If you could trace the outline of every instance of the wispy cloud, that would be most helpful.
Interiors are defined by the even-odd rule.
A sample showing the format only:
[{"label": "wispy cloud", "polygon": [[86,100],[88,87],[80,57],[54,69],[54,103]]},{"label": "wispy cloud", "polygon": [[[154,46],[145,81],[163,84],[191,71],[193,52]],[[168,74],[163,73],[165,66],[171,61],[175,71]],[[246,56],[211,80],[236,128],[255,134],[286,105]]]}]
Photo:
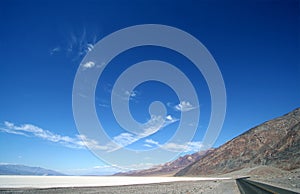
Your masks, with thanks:
[{"label": "wispy cloud", "polygon": [[93,50],[94,49],[94,45],[92,44],[88,44],[90,43],[86,44],[86,48],[87,52],[89,52]]},{"label": "wispy cloud", "polygon": [[61,51],[61,47],[57,46],[59,47],[56,47],[50,50],[50,55],[54,55],[56,53]]},{"label": "wispy cloud", "polygon": [[[154,134],[163,128],[179,120],[173,118],[169,115],[169,118],[161,118],[163,117],[159,116],[152,115],[150,120],[144,125],[143,125],[141,129],[140,128],[141,133],[137,134],[126,133],[122,133],[119,135],[114,137],[113,139],[116,144],[119,145],[119,146],[109,151],[114,151],[127,146],[141,139],[149,136]],[[170,117],[172,118],[171,120]]]},{"label": "wispy cloud", "polygon": [[199,141],[194,141],[196,142],[188,142],[184,144],[168,143],[165,144],[161,146],[161,147],[170,151],[179,152],[195,152],[199,151],[204,148],[204,147],[203,143]]},{"label": "wispy cloud", "polygon": [[177,121],[177,119],[170,119],[170,117],[165,119],[160,116],[152,116],[150,120],[140,129],[142,131],[138,135],[129,133],[122,133],[114,137],[112,142],[102,145],[96,140],[87,137],[83,135],[77,135],[74,137],[60,135],[31,124],[16,125],[13,123],[6,121],[4,123],[4,127],[0,127],[0,132],[7,133],[29,137],[34,137],[38,138],[55,143],[57,143],[70,148],[82,149],[86,148],[86,146],[92,149],[97,150],[101,150],[109,152],[115,151],[123,147],[125,147],[141,139],[149,136],[155,133],[164,127],[168,125]]},{"label": "wispy cloud", "polygon": [[9,129],[4,128],[0,128],[0,131],[3,132],[12,134],[19,135],[28,136],[28,135],[22,132]]},{"label": "wispy cloud", "polygon": [[153,146],[150,144],[143,144],[144,147],[152,148]]},{"label": "wispy cloud", "polygon": [[189,142],[183,144],[169,143],[163,144],[163,145],[156,141],[152,139],[146,139],[145,142],[147,144],[143,144],[148,146],[145,147],[149,147],[158,146],[164,149],[175,152],[196,152],[202,150],[204,147],[203,143],[199,141]]},{"label": "wispy cloud", "polygon": [[106,146],[101,146],[96,140],[90,139],[86,137],[83,135],[76,135],[75,137],[63,136],[41,128],[37,126],[30,124],[14,125],[16,124],[6,121],[4,123],[4,127],[0,127],[0,132],[7,133],[8,133],[30,137],[35,137],[48,141],[55,143],[58,143],[69,148],[84,149],[86,144],[90,147],[95,149],[106,150],[110,149],[110,147]]},{"label": "wispy cloud", "polygon": [[174,105],[175,110],[183,112],[185,112],[198,108],[190,103],[191,102],[185,101],[181,101],[180,103],[175,106]]},{"label": "wispy cloud", "polygon": [[159,142],[155,141],[151,139],[147,139],[145,140],[145,144],[143,144],[143,146],[151,148],[158,146],[160,146]]},{"label": "wispy cloud", "polygon": [[77,135],[77,136],[81,141],[78,142],[79,145],[83,146],[87,146],[92,149],[95,150],[109,151],[113,149],[114,147],[115,149],[115,145],[112,144],[100,145],[99,142],[93,139],[87,138],[86,136],[82,135]]},{"label": "wispy cloud", "polygon": [[146,138],[145,143],[147,143],[155,145],[159,145],[159,142],[155,141],[151,139],[147,139]]},{"label": "wispy cloud", "polygon": [[97,40],[97,36],[87,32],[85,28],[80,32],[79,33],[71,32],[68,37],[67,39],[66,37],[66,42],[63,42],[62,45],[59,45],[55,47],[50,50],[50,55],[53,55],[57,53],[62,53],[67,55],[65,56],[72,58],[72,61],[75,61],[80,60],[89,52],[93,50]]},{"label": "wispy cloud", "polygon": [[124,147],[130,144],[131,144],[139,139],[139,136],[131,134],[132,133],[121,133],[120,135],[116,136],[113,138],[114,142],[118,144],[120,147]]},{"label": "wispy cloud", "polygon": [[81,35],[76,35],[75,33],[71,33],[67,48],[67,52],[70,54],[72,54],[79,58],[80,58],[92,50],[93,50],[95,42],[95,35],[91,41],[90,36],[88,37],[87,33],[85,29],[83,29],[83,31]]}]

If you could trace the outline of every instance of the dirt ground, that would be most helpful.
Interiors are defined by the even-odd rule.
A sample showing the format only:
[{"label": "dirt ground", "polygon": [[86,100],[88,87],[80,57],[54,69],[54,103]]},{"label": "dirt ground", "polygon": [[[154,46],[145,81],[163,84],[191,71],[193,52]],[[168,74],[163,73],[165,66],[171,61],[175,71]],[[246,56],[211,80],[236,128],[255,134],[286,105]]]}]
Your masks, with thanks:
[{"label": "dirt ground", "polygon": [[62,188],[40,189],[31,189],[29,188],[0,190],[0,193],[58,193],[62,193],[66,194],[69,193],[73,193],[77,194],[82,193],[93,194],[91,193],[120,194],[173,194],[199,194],[203,193],[212,194],[217,194],[221,193],[226,194],[239,194],[239,191],[234,180],[221,180],[219,181],[202,181],[180,182],[163,183],[140,185],[119,186],[105,187],[90,187],[68,188]]}]

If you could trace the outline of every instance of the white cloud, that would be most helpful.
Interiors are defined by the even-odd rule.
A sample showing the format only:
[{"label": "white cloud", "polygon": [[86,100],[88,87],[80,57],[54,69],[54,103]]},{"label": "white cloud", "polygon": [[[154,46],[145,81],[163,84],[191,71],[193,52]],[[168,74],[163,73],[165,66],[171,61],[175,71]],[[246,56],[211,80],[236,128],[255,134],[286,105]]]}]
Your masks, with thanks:
[{"label": "white cloud", "polygon": [[151,139],[147,139],[146,138],[145,143],[156,145],[159,145],[159,142],[155,141]]},{"label": "white cloud", "polygon": [[100,145],[98,141],[89,138],[83,135],[78,135],[74,137],[64,136],[60,135],[31,124],[16,125],[13,123],[5,121],[4,123],[4,127],[0,128],[0,132],[31,137],[35,137],[43,139],[51,142],[58,143],[66,147],[80,149],[84,149],[86,146],[92,149],[105,151],[110,152],[114,151],[131,144],[139,140],[140,139],[155,133],[159,130],[162,126],[157,123],[159,121],[158,117],[152,117],[148,122],[148,123],[139,135],[136,135],[128,133],[121,133],[120,135],[113,137],[115,144],[111,142],[105,145]]},{"label": "white cloud", "polygon": [[167,125],[170,124],[171,124],[178,121],[180,119],[175,118],[170,115],[167,115],[166,117],[166,121]]},{"label": "white cloud", "polygon": [[[140,128],[141,133],[137,134],[137,135],[129,133],[121,133],[120,135],[116,136],[113,138],[114,142],[119,146],[115,147],[112,147],[112,149],[107,151],[114,151],[127,146],[141,139],[149,136],[154,134],[160,130],[161,129],[177,121],[177,119],[172,118],[171,120],[165,119],[160,116],[158,116],[152,115],[150,120],[144,125],[143,125],[141,129]],[[152,142],[145,142],[148,143],[154,143]]]},{"label": "white cloud", "polygon": [[89,52],[93,50],[94,46],[93,44],[88,43],[86,46],[87,52]]},{"label": "white cloud", "polygon": [[199,141],[187,142],[183,144],[169,143],[164,144],[160,144],[160,143],[152,139],[146,139],[145,142],[144,146],[149,147],[158,146],[164,149],[174,152],[197,152],[203,149],[204,147],[204,145]]},{"label": "white cloud", "polygon": [[13,128],[14,126],[14,124],[7,121],[5,121],[4,124],[6,126],[9,128]]},{"label": "white cloud", "polygon": [[28,135],[22,132],[12,130],[4,128],[0,128],[0,130],[1,132],[13,134],[18,135],[28,136]]},{"label": "white cloud", "polygon": [[165,118],[168,120],[173,120],[172,116],[170,115],[169,115]]},{"label": "white cloud", "polygon": [[139,135],[141,138],[146,137],[155,133],[161,129],[161,128],[165,127],[165,119],[164,119],[160,116],[158,116],[152,115],[150,120],[144,125],[143,126],[141,131],[142,131]]},{"label": "white cloud", "polygon": [[161,147],[167,150],[177,152],[195,152],[199,151],[204,148],[204,146],[202,142],[196,141],[194,142],[189,142],[182,144],[171,143],[167,143],[163,145],[161,145]]},{"label": "white cloud", "polygon": [[4,124],[4,128],[0,128],[0,131],[5,133],[9,133],[19,135],[30,137],[31,136],[43,139],[51,142],[58,143],[69,148],[84,149],[86,145],[94,149],[107,150],[111,148],[108,146],[101,146],[96,140],[90,139],[86,137],[83,135],[78,135],[74,137],[64,136],[63,136],[41,128],[31,124],[23,124],[18,126],[13,123],[5,121]]},{"label": "white cloud", "polygon": [[94,67],[95,66],[95,62],[89,61],[90,62],[86,62],[86,63],[82,65],[84,69],[89,69]]},{"label": "white cloud", "polygon": [[78,139],[79,139],[82,141],[78,141],[77,144],[83,146],[87,146],[92,149],[96,150],[100,150],[107,151],[113,148],[113,145],[108,144],[106,145],[100,145],[98,141],[85,137],[87,136],[81,135],[77,135]]},{"label": "white cloud", "polygon": [[149,144],[143,144],[144,147],[147,147],[152,148],[153,146]]},{"label": "white cloud", "polygon": [[[74,137],[60,135],[31,124],[16,125],[13,123],[6,121],[4,123],[4,127],[0,128],[0,132],[8,133],[30,137],[35,137],[46,140],[51,142],[58,143],[66,147],[80,149],[84,149],[86,146],[92,149],[97,150],[101,150],[109,152],[115,151],[123,147],[125,147],[141,139],[149,136],[157,132],[161,129],[168,125],[177,121],[177,119],[175,119],[169,115],[167,118],[163,118],[160,116],[156,116],[152,115],[151,119],[144,125],[143,124],[139,134],[123,133],[117,136],[113,137],[113,142],[108,143],[104,145],[100,145],[98,141],[87,137],[83,135],[77,135]],[[149,139],[145,142],[150,145],[159,145],[159,143]]]},{"label": "white cloud", "polygon": [[204,148],[204,145],[199,141],[189,142],[182,144],[171,143],[161,144],[158,142],[152,139],[146,139],[145,142],[146,144],[143,145],[150,145],[146,147],[153,147],[153,145],[158,146],[164,149],[175,152],[195,152],[199,151]]},{"label": "white cloud", "polygon": [[139,139],[138,136],[134,136],[133,134],[127,133],[121,133],[120,135],[116,136],[113,138],[114,142],[115,142],[122,147],[124,147],[138,140]]},{"label": "white cloud", "polygon": [[175,109],[175,110],[183,112],[186,112],[194,109],[198,107],[193,106],[190,102],[186,101],[181,101],[179,104],[174,107]]}]

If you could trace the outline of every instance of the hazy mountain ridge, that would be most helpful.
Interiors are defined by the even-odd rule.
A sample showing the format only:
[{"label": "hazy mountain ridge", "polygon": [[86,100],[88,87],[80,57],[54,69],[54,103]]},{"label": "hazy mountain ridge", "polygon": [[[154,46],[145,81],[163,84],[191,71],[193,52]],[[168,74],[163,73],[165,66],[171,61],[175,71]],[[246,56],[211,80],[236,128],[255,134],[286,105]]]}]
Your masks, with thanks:
[{"label": "hazy mountain ridge", "polygon": [[60,176],[65,175],[61,173],[53,170],[46,169],[39,167],[34,167],[22,165],[8,164],[0,164],[0,175],[34,175],[53,176]]},{"label": "hazy mountain ridge", "polygon": [[179,171],[180,170],[197,161],[207,154],[213,150],[214,149],[209,149],[209,150],[197,152],[192,154],[185,155],[173,161],[165,163],[166,164],[159,165],[152,168],[141,170],[137,170],[115,174],[115,175],[122,176],[150,176],[173,175]]},{"label": "hazy mountain ridge", "polygon": [[267,165],[286,170],[290,170],[300,168],[300,108],[298,108],[293,111],[285,115],[266,122],[251,129],[224,144],[206,155],[197,161],[176,173],[176,176],[192,176],[216,174],[222,174],[238,170],[245,168],[254,167],[258,165]]}]

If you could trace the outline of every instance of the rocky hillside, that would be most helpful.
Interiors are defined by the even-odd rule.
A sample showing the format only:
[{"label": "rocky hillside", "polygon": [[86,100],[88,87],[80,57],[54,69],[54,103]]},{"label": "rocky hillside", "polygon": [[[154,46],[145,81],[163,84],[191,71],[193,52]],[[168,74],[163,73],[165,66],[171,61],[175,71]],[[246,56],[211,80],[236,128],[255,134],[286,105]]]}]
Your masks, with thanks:
[{"label": "rocky hillside", "polygon": [[179,171],[180,170],[186,167],[194,162],[199,160],[204,156],[214,150],[211,149],[210,150],[197,152],[193,154],[183,156],[171,162],[170,162],[147,169],[143,170],[139,170],[116,174],[116,175],[121,176],[156,176],[169,175],[173,175]]},{"label": "rocky hillside", "polygon": [[286,170],[290,170],[300,168],[300,108],[299,108],[281,117],[271,120],[251,129],[235,138],[209,153],[196,162],[181,170],[175,176],[192,176],[216,174],[222,174],[246,168],[254,167],[260,165],[266,165]]},{"label": "rocky hillside", "polygon": [[32,167],[23,165],[5,164],[0,164],[0,175],[34,175],[53,176],[60,176],[64,175],[64,174],[51,170],[38,167]]}]

